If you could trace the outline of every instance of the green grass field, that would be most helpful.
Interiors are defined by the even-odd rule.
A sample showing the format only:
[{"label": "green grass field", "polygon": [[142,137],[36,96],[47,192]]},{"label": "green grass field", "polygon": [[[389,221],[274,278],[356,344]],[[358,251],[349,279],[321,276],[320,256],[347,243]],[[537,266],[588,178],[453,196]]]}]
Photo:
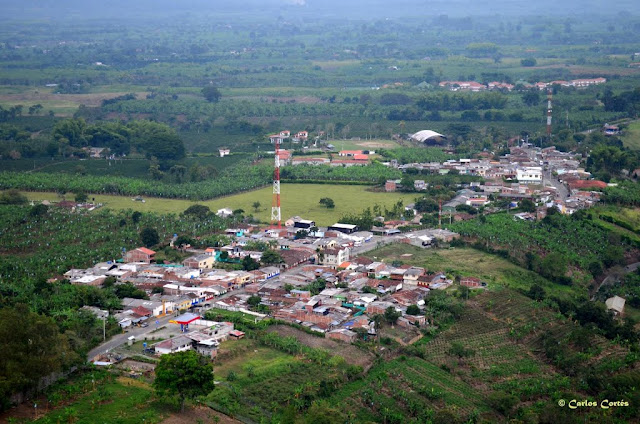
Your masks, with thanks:
[{"label": "green grass field", "polygon": [[547,289],[553,290],[555,295],[570,297],[575,290],[570,287],[553,283],[541,277],[537,274],[520,267],[498,256],[470,248],[432,249],[421,249],[415,246],[400,244],[393,244],[368,252],[367,256],[373,258],[384,258],[388,262],[396,260],[407,264],[424,267],[430,271],[443,271],[449,275],[474,276],[488,283],[489,291],[496,285],[503,287],[528,290],[533,283],[538,283]]},{"label": "green grass field", "polygon": [[[292,216],[300,216],[315,220],[318,225],[324,226],[333,224],[342,216],[353,213],[359,213],[367,207],[371,207],[376,204],[390,208],[400,199],[406,204],[413,202],[416,196],[411,194],[376,192],[368,191],[369,187],[358,185],[350,185],[338,186],[327,184],[283,184],[281,188],[282,217],[284,221]],[[272,198],[272,186],[261,189],[202,202],[194,202],[186,200],[176,199],[145,198],[145,202],[133,201],[131,197],[89,194],[89,198],[95,198],[96,202],[103,203],[105,207],[118,210],[129,209],[145,212],[170,213],[180,213],[195,203],[206,205],[214,211],[226,207],[234,209],[244,209],[247,214],[252,214],[261,221],[269,222],[270,218]],[[23,192],[30,200],[39,201],[43,200],[56,201],[60,200],[57,194],[49,192]],[[333,199],[336,205],[334,209],[327,209],[318,203],[320,199],[328,196]],[[257,212],[253,209],[252,204],[257,201],[262,205]],[[67,198],[72,199],[74,195],[70,194]]]},{"label": "green grass field", "polygon": [[624,134],[621,138],[625,147],[636,150],[640,150],[640,121],[636,121],[629,124]]}]

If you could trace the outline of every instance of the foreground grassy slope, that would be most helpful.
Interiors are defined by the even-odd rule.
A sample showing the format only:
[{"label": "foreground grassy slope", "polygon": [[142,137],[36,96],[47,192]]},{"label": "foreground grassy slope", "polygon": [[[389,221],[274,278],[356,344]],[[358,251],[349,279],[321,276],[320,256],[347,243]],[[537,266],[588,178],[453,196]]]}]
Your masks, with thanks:
[{"label": "foreground grassy slope", "polygon": [[640,150],[640,122],[636,121],[629,124],[622,137],[621,138],[625,147],[636,150]]}]

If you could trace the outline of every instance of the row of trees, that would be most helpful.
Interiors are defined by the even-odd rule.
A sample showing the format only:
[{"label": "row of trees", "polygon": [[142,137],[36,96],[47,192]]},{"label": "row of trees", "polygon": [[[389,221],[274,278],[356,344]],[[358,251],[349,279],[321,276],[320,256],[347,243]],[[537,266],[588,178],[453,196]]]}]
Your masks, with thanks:
[{"label": "row of trees", "polygon": [[75,149],[89,146],[96,147],[107,147],[114,155],[128,155],[133,149],[150,157],[153,156],[161,160],[181,160],[185,155],[184,144],[174,129],[165,124],[149,121],[132,121],[127,124],[116,122],[100,122],[89,126],[82,118],[69,118],[57,122],[52,130],[52,138],[59,145],[61,153],[70,153]]}]

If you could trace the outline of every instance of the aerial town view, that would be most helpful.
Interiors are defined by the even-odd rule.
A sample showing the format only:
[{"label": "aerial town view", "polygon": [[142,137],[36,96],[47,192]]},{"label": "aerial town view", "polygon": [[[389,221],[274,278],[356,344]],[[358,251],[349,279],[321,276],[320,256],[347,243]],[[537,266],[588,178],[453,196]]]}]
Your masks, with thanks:
[{"label": "aerial town view", "polygon": [[0,2],[0,423],[68,424],[339,424],[343,423],[418,424],[640,424],[640,10],[634,1],[407,0],[241,0],[33,1]]}]

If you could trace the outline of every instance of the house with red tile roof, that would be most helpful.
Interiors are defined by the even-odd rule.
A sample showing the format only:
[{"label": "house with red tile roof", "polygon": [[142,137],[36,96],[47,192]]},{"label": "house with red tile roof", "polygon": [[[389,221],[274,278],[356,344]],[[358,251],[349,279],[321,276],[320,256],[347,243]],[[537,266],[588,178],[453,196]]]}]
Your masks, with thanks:
[{"label": "house with red tile roof", "polygon": [[133,262],[143,262],[148,264],[155,260],[155,256],[156,252],[145,247],[141,247],[132,250],[125,253],[124,261],[128,263]]}]

